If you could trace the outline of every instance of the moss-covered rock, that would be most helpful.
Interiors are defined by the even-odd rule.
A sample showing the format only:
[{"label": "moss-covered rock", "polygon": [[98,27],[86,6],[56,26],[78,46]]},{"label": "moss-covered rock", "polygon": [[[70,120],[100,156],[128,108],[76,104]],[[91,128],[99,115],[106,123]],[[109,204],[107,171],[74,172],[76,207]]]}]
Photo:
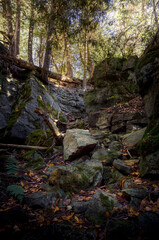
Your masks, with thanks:
[{"label": "moss-covered rock", "polygon": [[49,184],[54,186],[58,186],[65,191],[65,192],[70,191],[76,192],[82,189],[90,189],[97,186],[101,183],[103,170],[102,163],[98,161],[92,161],[88,160],[88,161],[80,163],[74,163],[69,165],[56,167],[52,170],[49,179]]},{"label": "moss-covered rock", "polygon": [[[119,207],[120,204],[119,203],[117,199],[111,194],[105,192],[100,189],[98,189],[95,193],[90,201],[89,201],[87,209],[85,213],[86,218],[90,221],[95,224],[102,224],[106,221],[108,216],[111,212],[114,207]],[[107,213],[109,214],[106,214]]]},{"label": "moss-covered rock", "polygon": [[126,65],[126,59],[114,58],[110,58],[112,59],[106,59],[98,65],[96,66],[93,77],[94,89],[85,93],[85,101],[86,111],[89,113],[93,111],[94,112],[98,109],[105,107],[109,107],[112,106],[117,103],[126,101],[132,98],[139,91],[137,84],[135,84],[134,77],[132,79],[132,75],[135,76],[132,73],[136,63],[135,59],[132,65],[132,62]]},{"label": "moss-covered rock", "polygon": [[44,133],[44,130],[40,129],[38,129],[29,134],[26,138],[26,144],[34,146],[39,146],[48,147],[52,146],[53,142],[53,137],[52,133],[50,129],[47,129]]}]

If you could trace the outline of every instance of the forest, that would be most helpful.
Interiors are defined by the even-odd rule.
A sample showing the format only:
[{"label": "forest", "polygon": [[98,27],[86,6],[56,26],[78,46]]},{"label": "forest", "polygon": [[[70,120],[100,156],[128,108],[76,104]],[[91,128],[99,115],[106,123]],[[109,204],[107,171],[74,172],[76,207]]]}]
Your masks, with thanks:
[{"label": "forest", "polygon": [[115,240],[119,237],[123,240],[146,240],[155,239],[158,234],[159,218],[159,69],[159,0],[153,0],[13,0],[0,0],[0,235],[0,239],[33,240],[53,239],[58,240]]},{"label": "forest", "polygon": [[44,73],[44,69],[71,77],[72,76],[83,79],[84,85],[87,80],[92,77],[93,71],[96,65],[107,57],[122,57],[126,58],[131,55],[135,55],[140,56],[151,40],[152,36],[157,30],[159,25],[158,20],[158,2],[154,0],[114,1],[77,1],[70,0],[69,2],[64,0],[52,1],[39,0],[23,1],[18,0],[16,1],[7,0],[0,3],[1,27],[0,36],[0,40],[9,47],[10,54],[15,57],[23,59],[30,63],[43,68],[43,79],[47,78]]}]

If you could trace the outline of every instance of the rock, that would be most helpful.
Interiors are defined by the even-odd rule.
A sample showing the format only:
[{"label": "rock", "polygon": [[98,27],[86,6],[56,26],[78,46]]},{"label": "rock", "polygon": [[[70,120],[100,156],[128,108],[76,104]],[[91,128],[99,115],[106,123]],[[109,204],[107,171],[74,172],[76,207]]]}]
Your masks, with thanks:
[{"label": "rock", "polygon": [[108,223],[107,230],[107,240],[115,240],[119,238],[120,235],[120,239],[124,240],[133,239],[137,239],[135,234],[136,232],[134,228],[132,227],[132,223],[128,220],[121,219],[117,219],[113,220],[113,219]]},{"label": "rock", "polygon": [[114,207],[119,207],[120,205],[117,199],[115,199],[114,195],[110,194],[105,192],[100,189],[98,189],[93,196],[91,200],[89,200],[89,202],[88,207],[85,213],[85,215],[87,219],[95,224],[103,224],[105,220],[106,222],[107,217],[106,212],[107,211],[110,213]]},{"label": "rock", "polygon": [[125,144],[132,155],[135,154],[137,154],[138,150],[137,145],[142,138],[146,129],[147,128],[142,128],[142,129],[135,131],[132,132],[123,136],[122,141]]},{"label": "rock", "polygon": [[54,206],[56,201],[58,197],[58,194],[51,192],[44,193],[42,192],[34,192],[36,193],[28,194],[25,199],[26,200],[24,200],[27,205],[29,205],[29,207],[36,208],[45,208],[49,207]]},{"label": "rock", "polygon": [[52,240],[50,239],[59,240],[97,240],[96,234],[96,230],[94,229],[89,229],[79,228],[78,226],[74,226],[70,224],[66,223],[62,223],[54,222],[54,223],[47,226],[48,225],[45,225],[41,227],[40,226],[35,229],[36,230],[28,231],[26,235],[23,239],[28,240],[43,240],[45,239]]},{"label": "rock", "polygon": [[43,158],[42,155],[35,151],[36,152],[31,153],[28,157],[29,157],[29,160],[27,164],[26,163],[26,168],[34,170],[41,168],[45,166],[45,163]]},{"label": "rock", "polygon": [[145,160],[147,163],[146,156],[148,155],[157,151],[158,151],[159,147],[159,86],[159,80],[158,76],[159,62],[158,54],[159,48],[159,36],[158,31],[154,39],[151,43],[147,48],[144,53],[140,58],[138,62],[136,70],[136,74],[140,90],[141,95],[143,99],[146,114],[149,119],[149,123],[146,130],[143,138],[141,142],[140,143],[140,152],[143,157],[142,163]]},{"label": "rock", "polygon": [[146,177],[159,178],[159,151],[155,152],[144,157],[141,157],[140,160],[139,165],[141,177]]},{"label": "rock", "polygon": [[97,186],[99,186],[102,180],[103,168],[102,163],[99,161],[88,160],[81,163],[74,163],[64,166],[54,167],[54,168],[51,173],[49,179],[49,184],[54,186],[58,186],[66,192],[69,191],[77,192],[82,189],[85,190],[92,189],[96,187]]},{"label": "rock", "polygon": [[7,126],[11,111],[11,106],[8,99],[6,95],[2,94],[0,96],[0,120],[1,118],[0,125],[0,130],[6,128]]},{"label": "rock", "polygon": [[[133,112],[126,111],[122,113],[114,110],[113,111],[113,107],[110,111],[108,107],[105,111],[103,110],[95,112],[90,112],[88,115],[88,116],[90,127],[95,127],[100,129],[101,130],[105,130],[110,131],[113,133],[127,132],[135,129],[139,129],[145,127],[147,124],[147,119],[144,112],[140,112],[140,113],[135,111]],[[138,105],[140,103],[139,101]],[[117,104],[116,107],[117,109]]]},{"label": "rock", "polygon": [[131,167],[126,165],[125,163],[124,165],[124,161],[118,160],[119,159],[113,161],[113,166],[120,172],[125,175],[129,175],[131,172]]},{"label": "rock", "polygon": [[64,160],[72,160],[85,154],[88,153],[94,149],[98,142],[92,137],[88,130],[76,129],[70,129],[72,130],[67,130],[63,143],[64,149]]},{"label": "rock", "polygon": [[94,112],[104,107],[105,108],[113,106],[117,103],[126,101],[134,97],[137,91],[138,93],[138,88],[134,82],[129,80],[129,78],[134,78],[133,69],[125,68],[125,71],[122,70],[124,59],[114,58],[109,59],[107,58],[96,66],[94,71],[93,78],[94,89],[85,93],[85,104],[87,113]]},{"label": "rock", "polygon": [[73,208],[73,211],[78,214],[79,213],[83,213],[87,210],[89,202],[90,201],[80,201],[79,203],[78,198],[73,198],[71,204]]},{"label": "rock", "polygon": [[149,194],[148,190],[147,190],[143,188],[128,188],[130,189],[126,189],[122,190],[122,191],[129,200],[129,204],[132,206],[136,207],[137,209],[140,206],[141,200],[145,198]]},{"label": "rock", "polygon": [[[158,233],[159,219],[159,215],[153,212],[144,212],[138,216],[137,219],[137,225],[140,233],[141,239],[155,239]],[[142,228],[142,232],[141,230]]]},{"label": "rock", "polygon": [[122,157],[122,154],[119,152],[115,150],[112,150],[108,148],[109,149],[102,148],[104,149],[99,149],[94,152],[91,158],[93,160],[103,161],[102,162],[104,166],[112,166],[114,160],[119,158]]},{"label": "rock", "polygon": [[84,102],[84,92],[81,90],[78,91],[76,87],[76,89],[69,89],[60,87],[60,88],[53,85],[51,85],[50,88],[50,90],[53,95],[57,100],[62,111],[66,114],[72,115],[75,117],[81,118],[86,117]]}]

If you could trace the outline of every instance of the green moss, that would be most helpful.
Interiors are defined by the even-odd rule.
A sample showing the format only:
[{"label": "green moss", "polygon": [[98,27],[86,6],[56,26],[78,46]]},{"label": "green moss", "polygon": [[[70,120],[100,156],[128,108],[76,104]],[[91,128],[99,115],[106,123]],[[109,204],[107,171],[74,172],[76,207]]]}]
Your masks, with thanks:
[{"label": "green moss", "polygon": [[141,68],[149,63],[153,62],[155,58],[159,56],[159,46],[154,46],[156,47],[151,47],[153,48],[149,49],[147,53],[143,55],[143,56],[139,62],[138,64],[138,68],[141,69]]},{"label": "green moss", "polygon": [[38,146],[49,147],[52,145],[53,139],[51,130],[49,129],[46,130],[46,134],[42,129],[38,129],[34,131],[26,137],[26,144],[35,146],[40,145]]},{"label": "green moss", "polygon": [[14,124],[17,120],[20,115],[22,110],[26,105],[32,98],[31,97],[31,86],[28,85],[25,87],[22,86],[22,89],[19,95],[19,98],[13,106],[11,112],[10,119],[9,119],[7,128],[6,133],[11,129]]},{"label": "green moss", "polygon": [[147,156],[146,155],[154,152],[158,150],[159,148],[159,122],[156,120],[151,120],[147,127],[147,128],[142,139],[138,144],[138,148],[141,155],[142,154],[143,156]]},{"label": "green moss", "polygon": [[112,201],[106,196],[104,196],[101,192],[100,196],[103,207],[107,207],[105,208],[108,209],[110,211],[113,209],[114,205],[113,201]]},{"label": "green moss", "polygon": [[90,91],[86,93],[85,100],[86,105],[92,105],[90,104],[95,105],[97,104],[96,93],[94,90],[92,91]]},{"label": "green moss", "polygon": [[45,166],[45,163],[43,158],[39,157],[40,158],[32,159],[26,164],[26,168],[31,169],[37,169],[41,167]]}]

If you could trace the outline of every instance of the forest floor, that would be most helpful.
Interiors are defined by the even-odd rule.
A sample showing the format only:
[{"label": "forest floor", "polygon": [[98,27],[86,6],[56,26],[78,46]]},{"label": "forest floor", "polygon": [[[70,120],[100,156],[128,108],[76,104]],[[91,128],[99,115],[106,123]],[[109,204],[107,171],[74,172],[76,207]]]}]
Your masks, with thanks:
[{"label": "forest floor", "polygon": [[[0,210],[0,236],[7,232],[10,233],[16,232],[17,233],[22,231],[29,232],[37,228],[50,225],[55,222],[62,223],[66,223],[79,228],[90,229],[88,230],[95,229],[96,231],[97,239],[103,239],[106,233],[106,224],[102,225],[96,225],[91,223],[85,218],[84,214],[77,214],[72,210],[71,203],[71,199],[75,197],[77,198],[79,202],[90,200],[97,189],[99,188],[106,192],[115,193],[117,199],[120,203],[122,207],[118,213],[118,219],[126,219],[137,216],[142,212],[154,212],[159,214],[159,198],[154,202],[151,198],[151,191],[159,193],[159,182],[156,180],[144,179],[140,177],[138,162],[140,162],[138,158],[127,164],[131,166],[132,172],[128,177],[132,179],[135,185],[141,186],[149,192],[148,197],[144,198],[141,202],[139,209],[135,209],[135,207],[129,205],[129,200],[122,190],[123,185],[127,178],[117,182],[114,186],[113,190],[108,190],[105,184],[90,191],[81,191],[77,193],[70,193],[70,197],[66,199],[58,198],[55,205],[45,209],[34,209],[23,203],[19,203],[14,196],[10,196],[6,190],[10,184],[15,184],[21,186],[24,190],[24,195],[25,195],[37,192],[46,192],[40,187],[44,184],[48,184],[48,179],[46,178],[46,174],[49,167],[70,164],[72,163],[63,161],[63,153],[62,149],[58,151],[50,156],[46,153],[44,157],[45,166],[34,170],[25,169],[26,160],[21,157],[28,151],[24,150],[15,150],[9,148],[0,150],[1,157],[0,168],[1,166],[0,179],[0,199],[1,203]],[[13,156],[17,159],[19,159],[18,164],[18,171],[15,177],[9,177],[6,172],[5,166],[6,162],[5,161],[9,156]],[[138,107],[140,104],[141,98],[136,98],[129,105],[120,104],[112,108],[107,109],[108,112],[115,111],[131,111],[135,109],[138,101]],[[130,158],[127,151],[127,146],[123,144],[121,151],[124,159]],[[114,217],[114,213],[118,208],[114,208],[112,212],[106,212],[107,218],[109,221]],[[142,105],[141,108],[137,107],[136,111],[143,111]],[[111,167],[113,172],[113,167]]]}]

